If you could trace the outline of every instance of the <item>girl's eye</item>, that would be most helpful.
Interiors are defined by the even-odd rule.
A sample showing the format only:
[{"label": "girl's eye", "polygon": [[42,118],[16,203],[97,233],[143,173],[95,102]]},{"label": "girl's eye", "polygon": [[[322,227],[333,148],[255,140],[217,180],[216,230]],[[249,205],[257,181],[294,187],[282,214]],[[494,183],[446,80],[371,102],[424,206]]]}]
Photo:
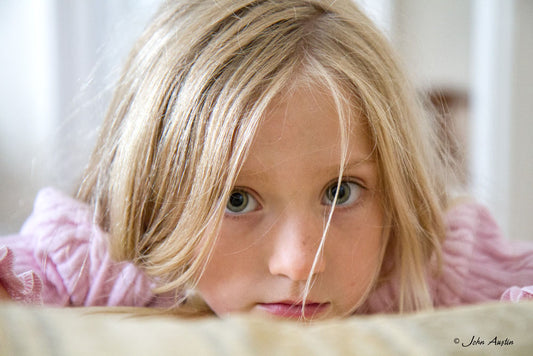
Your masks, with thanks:
[{"label": "girl's eye", "polygon": [[233,214],[242,214],[247,213],[253,211],[257,208],[257,202],[250,194],[245,191],[237,189],[232,192],[228,200],[226,207],[226,212]]},{"label": "girl's eye", "polygon": [[342,181],[339,186],[336,182],[328,187],[324,195],[323,204],[329,205],[333,204],[338,188],[338,194],[337,198],[336,205],[349,205],[353,203],[358,199],[361,194],[361,186],[355,183],[346,181]]}]

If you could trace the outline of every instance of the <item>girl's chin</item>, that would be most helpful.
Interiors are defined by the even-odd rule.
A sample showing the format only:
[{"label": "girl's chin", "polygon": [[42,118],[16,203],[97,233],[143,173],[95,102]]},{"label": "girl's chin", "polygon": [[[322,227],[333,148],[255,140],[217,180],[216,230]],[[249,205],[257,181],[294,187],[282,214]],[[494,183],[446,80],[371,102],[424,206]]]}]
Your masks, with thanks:
[{"label": "girl's chin", "polygon": [[283,302],[278,303],[259,303],[254,307],[254,311],[258,313],[276,318],[298,320],[317,320],[326,318],[331,311],[331,303],[309,303],[304,306],[300,304],[294,304]]}]

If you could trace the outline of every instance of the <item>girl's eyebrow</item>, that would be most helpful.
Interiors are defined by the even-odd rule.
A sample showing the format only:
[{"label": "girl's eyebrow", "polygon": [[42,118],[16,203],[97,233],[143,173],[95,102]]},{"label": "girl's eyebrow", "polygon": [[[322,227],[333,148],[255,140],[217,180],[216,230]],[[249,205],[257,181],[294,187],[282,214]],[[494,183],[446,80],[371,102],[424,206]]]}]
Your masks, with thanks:
[{"label": "girl's eyebrow", "polygon": [[[343,171],[344,172],[360,168],[371,169],[376,163],[375,159],[368,157],[363,158],[359,158],[350,160],[345,164]],[[336,164],[328,167],[323,170],[325,172],[332,172],[329,174],[335,175],[339,172],[341,168],[340,164]]]},{"label": "girl's eyebrow", "polygon": [[[374,158],[367,156],[363,158],[356,158],[349,160],[345,166],[344,171],[355,169],[360,167],[373,166],[376,162]],[[269,169],[267,168],[257,169],[256,167],[251,169],[242,169],[239,174],[239,177],[251,177],[258,178]],[[340,163],[339,163],[323,168],[319,168],[319,172],[325,172],[333,174],[337,174],[340,170]]]},{"label": "girl's eyebrow", "polygon": [[361,165],[370,164],[374,164],[376,163],[375,159],[371,156],[365,156],[367,157],[349,160],[345,167],[345,169],[352,168],[354,168]]},{"label": "girl's eyebrow", "polygon": [[[347,170],[356,168],[360,166],[374,165],[376,163],[375,159],[371,156],[366,156],[363,158],[355,158],[348,160],[344,167],[344,170]],[[341,166],[339,162],[330,166],[326,168],[326,170],[331,171],[339,171]]]}]

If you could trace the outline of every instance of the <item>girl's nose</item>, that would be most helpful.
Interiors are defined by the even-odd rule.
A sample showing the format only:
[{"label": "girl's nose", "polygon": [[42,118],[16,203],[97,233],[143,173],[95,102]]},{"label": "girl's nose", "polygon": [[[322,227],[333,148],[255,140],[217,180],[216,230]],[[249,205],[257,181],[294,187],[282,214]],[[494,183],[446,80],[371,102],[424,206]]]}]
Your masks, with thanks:
[{"label": "girl's nose", "polygon": [[283,221],[278,221],[277,228],[273,229],[274,236],[272,236],[273,247],[269,260],[269,270],[272,275],[281,275],[289,278],[294,281],[306,281],[311,272],[315,259],[317,260],[313,273],[315,275],[324,271],[326,267],[324,253],[317,253],[323,232],[321,221],[318,225],[313,223],[303,216],[286,217]]}]

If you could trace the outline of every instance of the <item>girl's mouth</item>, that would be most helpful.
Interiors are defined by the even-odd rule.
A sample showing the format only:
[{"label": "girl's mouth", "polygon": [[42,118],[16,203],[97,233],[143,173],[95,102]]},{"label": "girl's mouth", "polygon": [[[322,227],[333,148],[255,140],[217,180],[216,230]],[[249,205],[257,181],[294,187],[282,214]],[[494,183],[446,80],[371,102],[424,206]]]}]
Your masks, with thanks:
[{"label": "girl's mouth", "polygon": [[259,309],[277,317],[295,319],[300,318],[311,319],[324,313],[330,307],[329,303],[306,302],[305,306],[300,302],[282,301],[283,302],[267,303],[262,303],[258,304]]}]

